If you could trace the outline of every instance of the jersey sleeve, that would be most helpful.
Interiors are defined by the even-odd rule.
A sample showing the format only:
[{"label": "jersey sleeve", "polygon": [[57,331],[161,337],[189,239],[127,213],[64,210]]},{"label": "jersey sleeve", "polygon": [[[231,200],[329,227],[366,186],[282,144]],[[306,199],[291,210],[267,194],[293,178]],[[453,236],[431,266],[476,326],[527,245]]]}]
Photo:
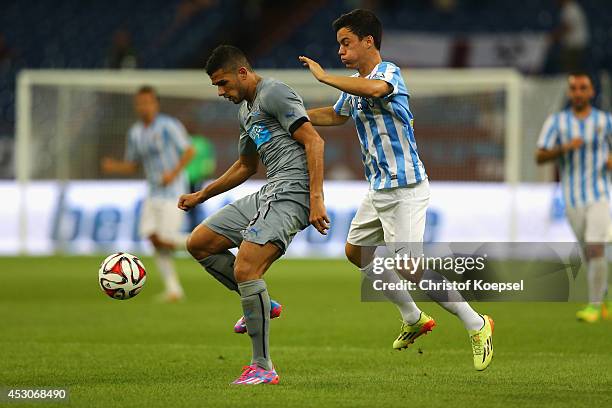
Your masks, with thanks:
[{"label": "jersey sleeve", "polygon": [[299,124],[309,120],[303,101],[299,95],[290,87],[282,83],[278,83],[271,87],[263,100],[263,107],[266,112],[277,119],[282,128],[290,134],[296,129]]},{"label": "jersey sleeve", "polygon": [[341,92],[340,96],[336,103],[334,104],[333,108],[336,113],[337,114],[343,116],[351,116],[351,108],[349,98],[347,93],[345,92]]},{"label": "jersey sleeve", "polygon": [[388,98],[393,96],[399,93],[400,84],[403,80],[401,76],[400,68],[393,64],[388,62],[384,62],[379,65],[377,72],[371,77],[373,79],[382,80],[388,83],[392,87],[392,91],[387,95],[383,98]]},{"label": "jersey sleeve", "polygon": [[139,161],[139,157],[134,134],[134,130],[132,127],[128,133],[127,137],[125,154],[124,157],[124,161],[133,163]]},{"label": "jersey sleeve", "polygon": [[181,153],[185,151],[191,144],[191,143],[186,130],[180,121],[176,120],[172,120],[167,123],[166,128],[167,129],[170,141],[177,149]]},{"label": "jersey sleeve", "polygon": [[253,155],[257,153],[256,145],[247,132],[241,121],[240,126],[239,149],[239,155]]},{"label": "jersey sleeve", "polygon": [[560,144],[559,129],[559,113],[551,115],[547,118],[543,126],[538,140],[537,147],[540,149],[550,150],[556,147]]}]

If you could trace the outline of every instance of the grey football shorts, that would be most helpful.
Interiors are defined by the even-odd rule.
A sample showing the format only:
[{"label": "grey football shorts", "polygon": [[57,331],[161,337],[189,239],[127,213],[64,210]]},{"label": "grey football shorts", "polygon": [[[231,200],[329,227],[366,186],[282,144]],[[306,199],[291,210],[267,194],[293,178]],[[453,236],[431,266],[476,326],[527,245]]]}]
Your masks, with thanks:
[{"label": "grey football shorts", "polygon": [[279,180],[264,185],[258,192],[251,194],[225,206],[204,220],[203,224],[215,232],[225,236],[238,247],[243,240],[263,245],[270,241],[279,247],[282,253],[284,253],[295,235],[309,225],[309,207],[310,199],[308,181],[296,180]]}]

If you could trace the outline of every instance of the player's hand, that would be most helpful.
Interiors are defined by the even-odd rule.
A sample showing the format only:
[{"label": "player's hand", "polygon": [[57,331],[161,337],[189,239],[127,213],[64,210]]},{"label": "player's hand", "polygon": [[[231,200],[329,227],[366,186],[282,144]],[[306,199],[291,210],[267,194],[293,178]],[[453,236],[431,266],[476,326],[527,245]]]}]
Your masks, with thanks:
[{"label": "player's hand", "polygon": [[612,171],[612,155],[608,156],[607,163],[606,161],[607,169],[610,171]]},{"label": "player's hand", "polygon": [[582,138],[576,137],[578,138],[574,138],[569,142],[563,145],[562,148],[565,153],[580,148],[584,143]]},{"label": "player's hand", "polygon": [[189,194],[184,194],[179,197],[178,208],[185,211],[188,211],[203,202],[200,192],[197,192]]},{"label": "player's hand", "polygon": [[177,175],[178,174],[172,171],[168,171],[170,172],[165,172],[162,177],[161,182],[162,186],[167,186],[173,182]]},{"label": "player's hand", "polygon": [[298,58],[306,68],[307,66],[311,72],[316,79],[320,81],[322,80],[326,73],[324,69],[315,61],[307,57],[303,56],[299,56]]},{"label": "player's hand", "polygon": [[327,235],[327,231],[330,227],[330,221],[328,216],[326,212],[325,206],[322,198],[320,199],[311,200],[310,205],[310,213],[309,220],[310,224],[314,226],[317,230],[317,231],[323,235]]}]

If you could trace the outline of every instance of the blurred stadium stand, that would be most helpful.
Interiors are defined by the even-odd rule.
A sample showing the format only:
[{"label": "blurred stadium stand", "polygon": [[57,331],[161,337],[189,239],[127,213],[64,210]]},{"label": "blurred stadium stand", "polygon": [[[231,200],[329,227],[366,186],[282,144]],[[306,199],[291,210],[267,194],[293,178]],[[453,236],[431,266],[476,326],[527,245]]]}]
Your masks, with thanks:
[{"label": "blurred stadium stand", "polygon": [[[334,36],[330,24],[339,14],[356,7],[374,8],[382,19],[386,30],[440,33],[457,36],[468,33],[492,33],[549,32],[557,24],[559,11],[555,0],[467,0],[445,1],[426,0],[394,1],[319,0],[304,2],[290,0],[282,3],[268,0],[173,0],[91,1],[65,0],[30,2],[4,0],[0,17],[0,137],[13,137],[15,110],[15,80],[17,72],[24,68],[87,68],[98,69],[108,67],[113,37],[118,29],[129,33],[138,68],[201,68],[208,52],[220,42],[234,43],[247,51],[257,68],[298,68],[297,55],[306,54],[318,60],[326,67],[339,67]],[[591,31],[590,70],[594,72],[612,65],[612,47],[607,46],[612,39],[612,8],[609,0],[579,1],[587,15]],[[545,64],[543,73],[555,73],[555,64]],[[554,58],[554,48],[547,59]]]}]

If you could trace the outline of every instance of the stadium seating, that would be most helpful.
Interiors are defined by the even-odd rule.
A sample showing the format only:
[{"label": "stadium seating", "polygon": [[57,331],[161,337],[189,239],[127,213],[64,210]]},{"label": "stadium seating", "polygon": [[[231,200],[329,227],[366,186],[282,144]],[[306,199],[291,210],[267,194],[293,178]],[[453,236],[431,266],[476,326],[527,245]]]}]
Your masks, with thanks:
[{"label": "stadium seating", "polygon": [[[223,37],[221,33],[236,28],[235,18],[242,6],[238,0],[212,2],[209,7],[201,10],[183,24],[170,31],[180,0],[143,0],[124,2],[118,0],[83,2],[75,0],[60,0],[52,2],[5,2],[0,17],[0,27],[16,56],[9,62],[0,62],[0,135],[11,135],[13,131],[16,75],[21,68],[104,68],[113,33],[119,27],[131,32],[133,45],[138,55],[138,66],[144,68],[174,68],[202,66],[201,50],[208,50]],[[432,9],[431,2],[424,0],[408,1],[381,1],[378,12],[387,30],[405,30],[447,33],[488,32],[548,31],[556,24],[558,12],[552,0],[500,0],[493,2],[481,0],[462,0],[451,14]],[[302,53],[308,54],[328,67],[339,67],[335,53],[337,48],[329,22],[346,10],[350,2],[334,0],[324,3],[300,26],[294,27],[291,35],[283,37],[282,41],[256,57],[255,66],[269,68],[295,68],[300,67],[295,56]],[[592,33],[593,69],[612,65],[612,48],[606,46],[612,38],[612,31],[606,23],[612,20],[612,8],[606,6],[607,0],[582,2],[589,19]]]}]

